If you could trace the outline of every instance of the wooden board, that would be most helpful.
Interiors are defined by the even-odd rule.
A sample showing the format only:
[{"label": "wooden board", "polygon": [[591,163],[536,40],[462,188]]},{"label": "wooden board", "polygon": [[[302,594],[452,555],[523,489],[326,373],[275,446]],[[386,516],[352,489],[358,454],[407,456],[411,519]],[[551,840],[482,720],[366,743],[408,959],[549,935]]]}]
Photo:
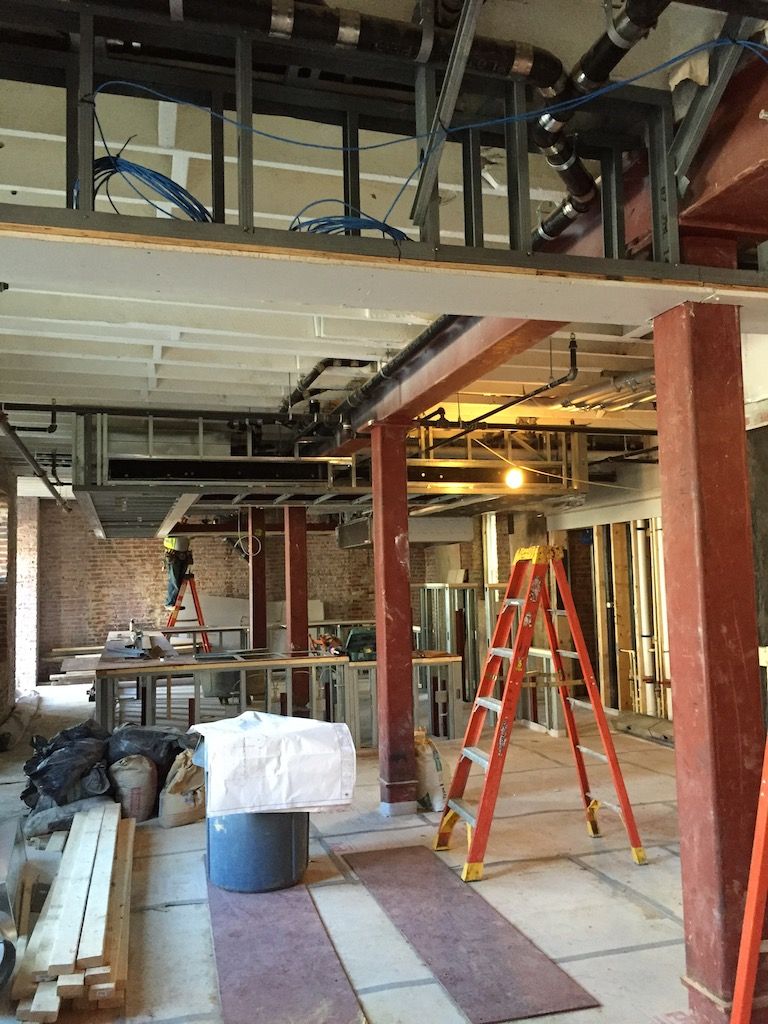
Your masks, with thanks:
[{"label": "wooden board", "polygon": [[604,706],[610,706],[610,665],[608,615],[605,575],[606,553],[602,527],[598,526],[593,529],[593,576],[595,587],[595,608],[598,662],[595,667],[600,688],[601,698]]},{"label": "wooden board", "polygon": [[76,962],[78,968],[94,967],[106,964],[106,943],[109,902],[121,808],[119,803],[106,808],[98,841],[82,924]]},{"label": "wooden board", "polygon": [[49,951],[45,974],[48,978],[74,972],[89,887],[104,814],[104,806],[85,813],[83,827],[76,843],[69,841],[62,858],[61,867],[55,883],[57,891],[56,905],[58,910]]},{"label": "wooden board", "polygon": [[618,676],[618,710],[632,710],[632,661],[629,652],[633,647],[632,610],[630,595],[629,560],[629,548],[626,523],[619,523],[611,525],[611,555],[614,597],[613,613],[614,617]]},{"label": "wooden board", "polygon": [[85,974],[83,970],[72,974],[59,976],[57,980],[57,992],[61,998],[74,998],[82,995],[85,991]]},{"label": "wooden board", "polygon": [[130,899],[132,878],[133,855],[136,821],[132,818],[120,823],[124,837],[119,866],[116,870],[119,880],[117,891],[118,907],[115,918],[115,926],[113,931],[114,943],[110,948],[110,963],[113,969],[114,980],[118,990],[127,987],[131,905]]},{"label": "wooden board", "polygon": [[39,983],[31,1004],[28,1020],[42,1022],[53,1022],[57,1020],[61,1005],[61,997],[57,994],[57,981],[48,981]]}]

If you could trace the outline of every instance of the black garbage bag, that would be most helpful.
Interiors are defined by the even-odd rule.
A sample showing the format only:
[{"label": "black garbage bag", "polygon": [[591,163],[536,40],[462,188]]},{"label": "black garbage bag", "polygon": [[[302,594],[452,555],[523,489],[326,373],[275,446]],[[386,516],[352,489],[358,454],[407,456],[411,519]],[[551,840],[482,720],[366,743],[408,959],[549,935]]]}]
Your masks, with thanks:
[{"label": "black garbage bag", "polygon": [[141,755],[154,762],[158,770],[158,790],[162,789],[171,766],[177,755],[183,750],[194,745],[192,738],[176,729],[157,726],[141,726],[128,724],[115,730],[109,739],[107,760],[110,766],[122,758],[132,755]]},{"label": "black garbage bag", "polygon": [[51,796],[59,805],[68,802],[67,794],[75,789],[83,778],[99,761],[104,765],[106,744],[104,740],[95,738],[81,738],[60,746],[54,746],[51,752],[42,752],[31,759],[24,766],[26,774],[39,793]]}]

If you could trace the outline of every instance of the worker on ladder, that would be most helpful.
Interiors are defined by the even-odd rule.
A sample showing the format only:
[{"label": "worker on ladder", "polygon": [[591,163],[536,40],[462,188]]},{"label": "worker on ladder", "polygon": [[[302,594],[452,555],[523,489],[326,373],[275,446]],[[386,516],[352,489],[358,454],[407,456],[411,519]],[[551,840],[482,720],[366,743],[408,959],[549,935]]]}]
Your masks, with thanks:
[{"label": "worker on ladder", "polygon": [[164,540],[164,567],[167,573],[167,591],[165,607],[171,613],[175,608],[180,588],[184,579],[193,563],[193,558],[188,538],[181,536],[167,536]]}]

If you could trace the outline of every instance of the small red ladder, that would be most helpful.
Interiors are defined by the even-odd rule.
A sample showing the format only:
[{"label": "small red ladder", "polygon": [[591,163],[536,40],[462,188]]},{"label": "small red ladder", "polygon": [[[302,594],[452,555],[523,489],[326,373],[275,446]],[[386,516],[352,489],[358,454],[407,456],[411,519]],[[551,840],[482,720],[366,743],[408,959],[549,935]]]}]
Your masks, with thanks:
[{"label": "small red ladder", "polygon": [[[468,825],[468,852],[461,876],[465,883],[482,879],[484,858],[520,693],[526,682],[526,666],[539,607],[543,609],[545,627],[552,658],[555,686],[560,693],[567,731],[575,763],[589,834],[599,836],[597,812],[601,805],[617,812],[625,825],[635,863],[644,865],[646,858],[628,796],[565,571],[562,551],[559,547],[541,546],[518,549],[470,717],[457,767],[454,774],[435,843],[435,850],[448,850],[452,830],[460,818]],[[578,659],[602,743],[604,753],[594,752],[580,743],[569,689],[576,682],[565,677],[563,658]],[[619,806],[595,798],[591,791],[583,754],[590,754],[609,765]],[[554,614],[546,584],[546,574],[551,565],[576,651],[563,650],[554,625]],[[463,799],[472,764],[479,765],[486,774],[477,808],[470,808]],[[479,748],[488,712],[497,715],[490,751]],[[507,664],[501,700],[494,697],[493,693],[505,660]],[[519,622],[512,649],[507,646],[519,609]],[[525,581],[529,575],[527,589],[522,597]]]},{"label": "small red ladder", "polygon": [[[192,596],[196,615],[197,623],[200,627],[205,627],[205,624],[196,586],[195,578],[193,573],[187,573],[183,579],[173,608],[169,615],[166,628],[172,627],[176,625],[179,613],[182,609],[184,593],[188,585]],[[203,649],[205,653],[211,653],[211,646],[207,632],[201,632],[200,636]]]},{"label": "small red ladder", "polygon": [[[763,938],[763,928],[768,897],[768,746],[767,742],[763,763],[749,876],[734,990],[733,1006],[730,1020],[731,1024],[750,1024],[752,1013],[757,1004],[754,994],[760,954],[768,951],[768,943]],[[764,999],[759,1001],[764,1006]]]}]

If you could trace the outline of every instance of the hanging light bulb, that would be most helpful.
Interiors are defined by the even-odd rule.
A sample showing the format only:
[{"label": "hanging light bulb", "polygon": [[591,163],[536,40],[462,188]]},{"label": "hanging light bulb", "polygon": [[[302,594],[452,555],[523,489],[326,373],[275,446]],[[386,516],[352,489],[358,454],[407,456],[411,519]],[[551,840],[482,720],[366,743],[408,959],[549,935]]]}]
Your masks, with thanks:
[{"label": "hanging light bulb", "polygon": [[507,472],[504,479],[507,487],[511,489],[518,489],[522,487],[525,481],[525,477],[523,471],[516,467],[512,467]]}]

